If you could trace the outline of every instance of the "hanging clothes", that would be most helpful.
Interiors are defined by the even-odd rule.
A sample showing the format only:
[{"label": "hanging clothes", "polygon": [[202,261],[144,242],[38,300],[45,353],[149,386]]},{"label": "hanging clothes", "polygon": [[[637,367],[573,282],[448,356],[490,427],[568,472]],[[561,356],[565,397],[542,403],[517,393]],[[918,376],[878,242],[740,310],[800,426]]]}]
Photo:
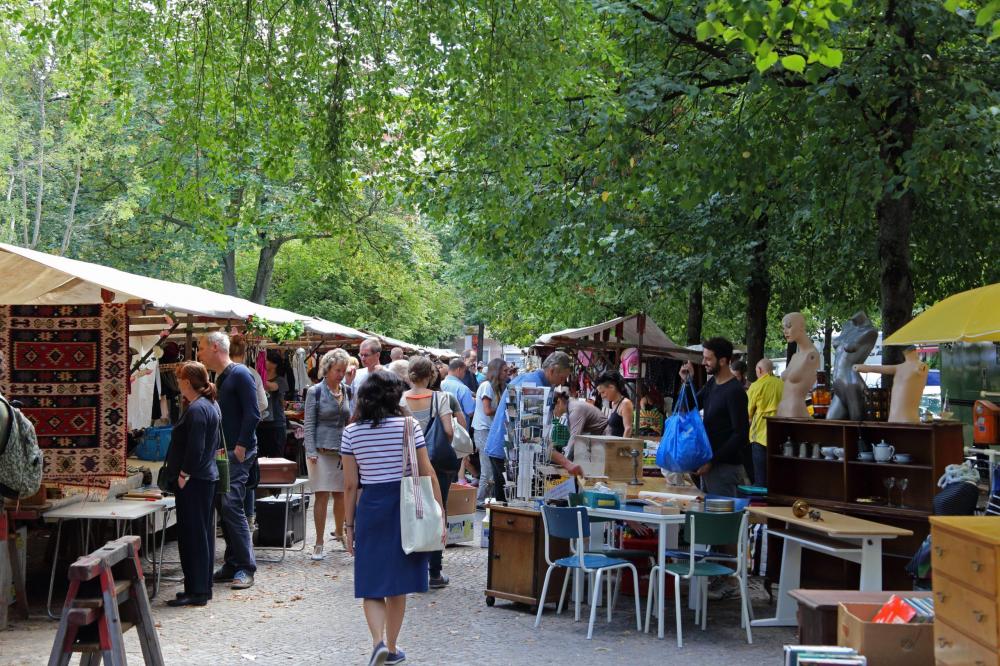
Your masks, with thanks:
[{"label": "hanging clothes", "polygon": [[[129,431],[147,428],[152,424],[154,395],[159,383],[158,359],[152,354],[137,372],[130,375],[130,388],[127,398],[127,418]],[[129,346],[137,350],[136,360],[145,355],[159,340],[159,335],[151,336],[133,336],[129,338]]]},{"label": "hanging clothes", "polygon": [[303,348],[298,348],[295,352],[295,356],[292,367],[296,393],[300,396],[310,385],[306,363],[307,351]]}]

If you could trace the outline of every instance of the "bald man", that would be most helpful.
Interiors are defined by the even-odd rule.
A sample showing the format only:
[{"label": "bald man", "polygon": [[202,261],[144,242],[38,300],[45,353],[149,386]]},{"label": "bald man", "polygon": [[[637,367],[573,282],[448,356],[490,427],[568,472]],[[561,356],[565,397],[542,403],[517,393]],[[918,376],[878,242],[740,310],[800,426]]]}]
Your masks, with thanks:
[{"label": "bald man", "polygon": [[755,486],[766,487],[766,462],[767,430],[766,417],[775,415],[783,395],[783,381],[773,374],[773,364],[770,359],[762,358],[756,365],[757,380],[750,385],[747,395],[748,401],[748,413],[750,420],[750,432],[752,471],[752,479]]}]

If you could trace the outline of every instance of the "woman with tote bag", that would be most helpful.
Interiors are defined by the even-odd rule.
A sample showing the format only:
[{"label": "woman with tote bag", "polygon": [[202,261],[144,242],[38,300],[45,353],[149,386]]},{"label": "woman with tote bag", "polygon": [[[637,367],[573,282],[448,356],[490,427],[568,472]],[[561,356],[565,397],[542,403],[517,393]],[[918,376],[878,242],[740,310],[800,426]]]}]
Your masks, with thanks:
[{"label": "woman with tote bag", "polygon": [[[370,375],[356,395],[355,421],[344,429],[341,443],[345,488],[345,546],[355,559],[355,597],[363,599],[364,612],[372,635],[373,647],[370,664],[399,664],[405,660],[405,654],[396,646],[405,611],[406,594],[428,591],[428,552],[405,552],[401,530],[401,502],[407,499],[407,508],[412,507],[412,497],[402,497],[401,488],[404,484],[412,491],[414,485],[431,486],[437,507],[430,506],[430,498],[421,494],[421,511],[443,515],[440,489],[427,453],[422,431],[412,418],[404,418],[400,402],[406,386],[398,377],[386,371],[376,371]],[[409,444],[413,445],[419,477],[415,481],[404,460],[412,457],[403,450]],[[445,545],[446,528],[443,517],[440,521],[440,549]],[[407,429],[413,440],[407,442]],[[360,483],[364,486],[358,499]]]}]

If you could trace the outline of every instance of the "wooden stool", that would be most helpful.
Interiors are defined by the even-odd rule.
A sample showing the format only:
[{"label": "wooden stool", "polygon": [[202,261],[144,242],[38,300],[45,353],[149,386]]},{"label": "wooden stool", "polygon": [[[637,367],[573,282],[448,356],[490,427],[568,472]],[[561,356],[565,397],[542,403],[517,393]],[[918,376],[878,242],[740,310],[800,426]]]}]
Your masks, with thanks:
[{"label": "wooden stool", "polygon": [[123,634],[133,626],[137,629],[145,664],[155,666],[164,665],[158,638],[154,626],[139,555],[140,540],[139,536],[126,536],[107,543],[103,548],[79,558],[69,569],[70,583],[48,666],[67,666],[74,651],[83,653],[79,664],[86,666],[97,665],[102,658],[105,666],[125,666],[127,662]]}]

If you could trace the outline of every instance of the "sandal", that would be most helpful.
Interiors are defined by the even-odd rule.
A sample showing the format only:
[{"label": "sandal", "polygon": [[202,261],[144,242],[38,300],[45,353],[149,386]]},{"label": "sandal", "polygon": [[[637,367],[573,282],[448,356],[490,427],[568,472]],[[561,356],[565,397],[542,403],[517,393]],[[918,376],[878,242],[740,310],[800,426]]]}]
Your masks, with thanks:
[{"label": "sandal", "polygon": [[313,552],[310,558],[315,561],[323,560],[325,557],[324,552],[324,544],[320,543],[314,545]]}]

